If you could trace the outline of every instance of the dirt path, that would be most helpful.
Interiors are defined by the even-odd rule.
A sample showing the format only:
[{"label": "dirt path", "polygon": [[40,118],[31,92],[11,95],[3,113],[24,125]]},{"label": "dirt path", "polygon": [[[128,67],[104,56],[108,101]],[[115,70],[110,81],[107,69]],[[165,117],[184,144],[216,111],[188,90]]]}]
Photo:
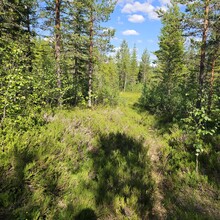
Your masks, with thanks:
[{"label": "dirt path", "polygon": [[[145,142],[145,146],[148,147],[148,155],[151,161],[152,166],[151,171],[152,178],[155,184],[152,196],[153,203],[151,219],[165,219],[169,216],[173,216],[175,219],[180,217],[179,214],[183,215],[181,219],[196,219],[200,218],[209,219],[220,219],[219,204],[220,204],[219,195],[219,188],[215,185],[207,182],[208,176],[203,174],[196,177],[190,175],[190,170],[188,173],[184,172],[179,176],[180,180],[170,179],[168,180],[164,175],[162,167],[162,149],[167,146],[167,140],[160,135],[157,128],[155,129],[157,122],[153,116],[145,111],[141,111],[136,104],[141,94],[135,93],[122,93],[121,95],[123,106],[121,109],[124,113],[129,110],[128,120],[134,124],[127,130],[138,129],[134,137],[143,136]],[[166,183],[170,181],[174,181],[170,184],[181,186],[181,190],[170,188]],[[215,183],[216,179],[210,176],[209,179]],[[192,184],[187,184],[188,180],[192,181]],[[166,202],[167,211],[165,208],[165,200]]]},{"label": "dirt path", "polygon": [[151,160],[152,164],[152,177],[155,182],[154,198],[154,205],[152,211],[153,217],[156,219],[165,219],[166,217],[166,210],[163,205],[164,196],[163,189],[163,176],[159,166],[160,162],[160,148],[163,146],[158,145],[156,140],[155,142],[149,145],[150,146],[149,149],[148,154]]},{"label": "dirt path", "polygon": [[[149,147],[148,154],[150,158],[152,165],[152,177],[155,183],[154,193],[153,198],[154,203],[152,211],[152,219],[161,219],[161,220],[166,218],[166,210],[163,205],[164,196],[163,191],[163,176],[161,171],[160,170],[160,158],[161,152],[162,142],[158,136],[156,135],[154,131],[147,130],[148,136],[150,133],[152,137],[146,139],[145,145]],[[144,113],[139,112],[133,108],[136,102],[137,103],[139,98],[141,94],[137,93],[121,93],[121,97],[123,101],[124,105],[131,109],[134,113],[134,114],[138,114],[142,117],[144,117]],[[147,129],[149,129],[148,126]]]}]

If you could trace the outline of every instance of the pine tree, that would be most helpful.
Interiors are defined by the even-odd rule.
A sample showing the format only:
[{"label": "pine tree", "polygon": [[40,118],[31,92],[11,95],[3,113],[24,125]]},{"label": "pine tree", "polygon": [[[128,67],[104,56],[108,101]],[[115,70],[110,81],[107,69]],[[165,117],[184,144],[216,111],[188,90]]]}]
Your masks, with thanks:
[{"label": "pine tree", "polygon": [[138,81],[142,83],[148,83],[150,71],[151,71],[150,62],[150,57],[148,53],[147,49],[145,49],[142,55],[140,64],[139,68],[138,77]]},{"label": "pine tree", "polygon": [[[56,68],[57,82],[57,86],[60,90],[61,88],[61,68],[60,64],[61,50],[61,14],[60,16],[61,11],[60,6],[61,8],[61,0],[56,0],[55,3],[55,52]],[[61,97],[59,97],[59,103],[61,106]]]},{"label": "pine tree", "polygon": [[95,41],[98,42],[102,34],[101,35],[100,31],[102,32],[104,28],[101,25],[101,23],[108,21],[110,17],[110,14],[113,12],[116,1],[112,0],[106,1],[104,0],[100,1],[92,0],[94,1],[89,1],[88,5],[89,25],[89,57],[88,78],[89,78],[88,85],[88,107],[92,107],[92,91],[94,64],[96,61],[95,57],[94,52]]},{"label": "pine tree", "polygon": [[89,32],[88,11],[86,6],[87,2],[83,0],[79,0],[74,2],[69,2],[69,5],[67,11],[69,15],[68,19],[65,20],[64,35],[63,33],[65,39],[64,44],[64,54],[67,71],[72,77],[69,78],[69,87],[68,85],[70,91],[68,95],[72,94],[72,99],[67,98],[70,104],[76,105],[83,98],[88,97],[88,78],[87,74],[88,70],[89,50],[89,42],[88,38]]},{"label": "pine tree", "polygon": [[185,106],[182,104],[183,99],[183,95],[185,90],[184,85],[184,40],[182,36],[181,26],[180,22],[181,18],[181,14],[177,5],[173,3],[174,4],[169,6],[167,12],[161,12],[162,22],[163,25],[159,39],[159,50],[155,52],[158,59],[157,64],[157,68],[156,70],[159,77],[159,82],[155,89],[154,87],[152,92],[148,92],[149,97],[148,99],[152,101],[147,102],[152,111],[158,110],[160,114],[161,114],[167,118],[167,120],[171,120],[175,116],[181,115],[184,111]]},{"label": "pine tree", "polygon": [[220,65],[219,61],[220,53],[220,27],[219,29],[220,23],[220,5],[217,1],[213,1],[215,2],[212,2],[211,11],[211,16],[210,14],[211,19],[210,32],[211,32],[207,45],[207,64],[208,74],[209,76],[207,77],[209,82],[208,81],[209,86],[208,97],[208,111],[211,112],[213,105],[213,96],[216,96],[216,100],[220,97],[220,93],[217,92],[219,91],[215,89],[216,85],[218,88],[218,84],[216,84],[216,76],[219,76],[215,73],[220,71]]},{"label": "pine tree", "polygon": [[206,89],[212,85],[208,83],[209,76],[208,69],[208,59],[210,58],[208,55],[208,51],[209,37],[211,33],[212,28],[216,22],[219,18],[219,0],[196,0],[192,2],[189,2],[185,0],[179,0],[178,2],[185,5],[186,9],[186,13],[184,15],[183,21],[184,27],[186,34],[192,38],[197,38],[202,40],[199,43],[200,49],[199,54],[200,58],[198,62],[198,77],[197,101],[196,106],[199,110],[203,107],[207,107],[209,101],[207,100],[208,94],[209,89]]},{"label": "pine tree", "polygon": [[[66,59],[62,61],[67,71],[65,74],[66,81],[66,86],[64,98],[67,102],[71,101],[71,104],[75,104],[81,99],[88,99],[88,106],[91,107],[92,105],[92,85],[94,68],[97,61],[96,51],[100,50],[99,49],[99,42],[104,40],[102,23],[108,20],[111,12],[113,11],[115,2],[113,1],[98,1],[80,0],[74,1],[63,2],[63,10],[62,15],[63,24],[62,22],[63,40],[63,55]],[[109,42],[105,41],[105,46]]]},{"label": "pine tree", "polygon": [[130,83],[131,88],[137,83],[138,75],[138,67],[137,54],[137,50],[136,45],[134,45],[131,55],[131,59],[130,64],[131,62],[130,74],[130,78],[129,82],[130,80],[129,85]]},{"label": "pine tree", "polygon": [[126,41],[127,40],[123,40],[121,44],[120,49],[117,54],[117,55],[118,64],[117,62],[118,67],[119,81],[120,90],[125,91],[126,91],[128,84],[130,73],[130,54],[128,44]]}]

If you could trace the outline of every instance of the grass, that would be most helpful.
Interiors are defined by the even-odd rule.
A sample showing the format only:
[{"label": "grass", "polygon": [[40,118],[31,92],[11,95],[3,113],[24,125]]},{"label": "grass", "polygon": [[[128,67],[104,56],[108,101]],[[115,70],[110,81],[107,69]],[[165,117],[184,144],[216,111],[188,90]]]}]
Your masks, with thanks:
[{"label": "grass", "polygon": [[152,196],[154,185],[151,175],[151,163],[149,158],[147,141],[149,137],[146,127],[141,116],[129,107],[139,96],[130,94],[122,94],[123,107],[96,107],[96,109],[82,109],[62,110],[49,117],[50,122],[42,127],[16,135],[17,139],[12,143],[14,134],[9,141],[4,140],[6,144],[5,148],[11,156],[7,153],[8,158],[2,171],[5,177],[0,182],[4,189],[0,191],[0,215],[7,219],[73,219],[98,218],[123,219],[128,217],[134,219],[146,218],[151,211],[153,201]]},{"label": "grass", "polygon": [[[168,219],[178,219],[181,215],[183,219],[200,219],[200,217],[210,217],[209,210],[215,218],[219,217],[217,210],[218,201],[213,199],[209,194],[192,187],[181,187],[186,191],[179,191],[181,182],[174,182],[173,177],[165,174],[163,178],[158,177],[165,172],[164,164],[170,151],[169,140],[159,135],[160,131],[155,129],[157,122],[154,117],[146,112],[139,112],[134,105],[140,97],[140,93],[120,93],[120,105],[113,107],[105,107],[97,106],[93,109],[82,109],[76,108],[69,110],[60,110],[53,114],[44,116],[48,122],[42,126],[35,127],[20,132],[13,128],[4,133],[0,142],[4,150],[0,154],[0,173],[2,177],[0,181],[0,219],[108,219],[133,219],[166,218],[160,212],[163,205],[166,209]],[[193,190],[197,193],[191,197]],[[163,198],[159,194],[164,194]],[[201,203],[201,198],[205,201]],[[163,149],[163,157],[161,149]]]}]

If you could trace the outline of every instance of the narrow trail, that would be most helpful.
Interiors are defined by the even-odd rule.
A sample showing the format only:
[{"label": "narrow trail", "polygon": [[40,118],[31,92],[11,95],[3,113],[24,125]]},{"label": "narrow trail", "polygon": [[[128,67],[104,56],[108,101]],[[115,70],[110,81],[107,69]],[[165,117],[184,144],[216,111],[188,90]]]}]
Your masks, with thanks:
[{"label": "narrow trail", "polygon": [[[182,213],[182,219],[195,219],[203,217],[206,219],[220,219],[219,208],[219,190],[214,185],[212,186],[203,180],[205,182],[196,183],[196,180],[185,173],[185,176],[180,177],[184,181],[188,181],[187,178],[191,180],[194,185],[186,184],[182,186],[182,184],[174,181],[173,184],[181,185],[181,190],[174,191],[166,186],[167,179],[164,175],[162,165],[162,149],[168,145],[167,141],[164,137],[160,135],[156,125],[157,122],[154,116],[145,111],[143,111],[136,105],[141,94],[135,93],[122,93],[121,96],[123,105],[119,108],[125,115],[128,111],[127,117],[128,121],[132,121],[131,125],[125,132],[137,138],[137,137],[142,136],[144,140],[144,144],[148,149],[148,155],[151,162],[151,176],[154,182],[154,189],[152,193],[152,206],[150,219],[157,219],[162,220],[174,214],[175,218],[179,218],[179,213]],[[135,135],[129,130],[137,130]],[[164,207],[166,202],[166,208]]]},{"label": "narrow trail", "polygon": [[164,196],[163,189],[163,176],[161,172],[159,167],[160,159],[159,155],[160,153],[160,145],[157,145],[156,140],[154,143],[150,145],[148,153],[152,163],[152,177],[155,182],[154,198],[154,204],[153,208],[152,213],[156,220],[157,219],[165,219],[166,217],[166,210],[163,205]]},{"label": "narrow trail", "polygon": [[[148,154],[152,164],[152,177],[155,183],[154,193],[152,196],[153,202],[152,215],[151,219],[165,219],[167,211],[163,205],[164,196],[163,189],[163,177],[162,173],[160,169],[160,159],[162,144],[163,142],[157,134],[150,127],[145,125],[146,132],[148,135],[145,139],[145,145],[149,147]],[[134,95],[134,93],[122,93],[121,96],[124,100],[124,105],[128,107],[132,111],[134,115],[137,114],[142,118],[147,116],[144,113],[138,112],[138,110],[134,108],[135,104],[137,103],[140,96],[140,94],[138,93]]]}]

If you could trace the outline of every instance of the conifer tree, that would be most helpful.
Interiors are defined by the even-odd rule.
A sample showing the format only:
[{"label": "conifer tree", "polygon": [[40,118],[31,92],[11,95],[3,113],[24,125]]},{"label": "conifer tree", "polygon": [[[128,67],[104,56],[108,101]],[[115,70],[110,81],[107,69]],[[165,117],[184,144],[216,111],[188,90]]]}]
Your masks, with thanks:
[{"label": "conifer tree", "polygon": [[200,58],[198,62],[197,79],[198,80],[197,99],[196,108],[200,109],[203,107],[207,107],[209,101],[207,100],[209,88],[212,85],[208,81],[210,73],[208,73],[208,59],[210,59],[210,56],[208,56],[208,46],[210,37],[212,30],[212,28],[219,19],[219,0],[196,0],[191,2],[184,0],[180,0],[176,2],[178,2],[185,5],[186,9],[186,13],[184,14],[183,23],[186,34],[192,38],[196,38],[201,39],[199,43],[200,49],[199,54]]},{"label": "conifer tree", "polygon": [[215,76],[219,76],[215,73],[220,73],[220,64],[219,60],[220,54],[220,5],[217,1],[213,1],[211,7],[211,13],[210,18],[211,16],[210,35],[207,45],[207,62],[208,82],[209,86],[208,97],[208,110],[210,113],[213,107],[213,96],[215,96],[216,100],[220,97],[220,93],[216,89],[217,86],[218,88],[218,84],[216,84],[216,78],[219,79]]},{"label": "conifer tree", "polygon": [[96,60],[95,58],[94,51],[94,47],[98,45],[95,43],[99,41],[102,34],[101,34],[104,28],[101,25],[101,23],[108,21],[110,17],[110,14],[113,12],[116,1],[112,0],[107,1],[103,0],[101,1],[95,0],[93,0],[88,2],[88,6],[89,24],[89,59],[88,76],[89,80],[88,81],[88,107],[92,107],[92,91],[94,64]]},{"label": "conifer tree", "polygon": [[158,80],[158,84],[153,87],[151,92],[148,87],[144,88],[143,97],[144,102],[146,102],[145,107],[150,108],[152,112],[159,111],[158,113],[166,117],[167,120],[172,120],[174,116],[179,116],[184,112],[185,108],[183,100],[183,95],[185,90],[184,87],[184,47],[183,45],[184,41],[180,27],[181,14],[176,3],[171,4],[166,12],[160,12],[161,20],[163,25],[159,39],[159,50],[155,52],[158,59],[156,71],[159,78]]},{"label": "conifer tree", "polygon": [[121,44],[120,49],[117,54],[118,65],[119,81],[120,90],[125,91],[126,91],[130,74],[130,54],[128,44],[126,41],[127,40],[123,40]]},{"label": "conifer tree", "polygon": [[69,14],[69,18],[65,20],[63,34],[65,39],[64,44],[64,54],[66,69],[70,76],[68,79],[69,91],[67,94],[70,97],[72,93],[72,98],[69,97],[69,103],[75,105],[79,102],[81,98],[88,96],[88,78],[87,74],[88,70],[89,50],[89,42],[88,38],[89,32],[88,11],[86,6],[87,2],[83,0],[80,0],[71,2],[67,5],[67,14]]},{"label": "conifer tree", "polygon": [[[57,84],[58,88],[61,89],[61,69],[60,65],[61,47],[61,18],[60,13],[61,13],[60,9],[61,5],[61,0],[56,0],[55,3],[55,54],[56,66]],[[61,104],[61,101],[59,96],[59,104]]]},{"label": "conifer tree", "polygon": [[139,68],[138,77],[138,81],[142,83],[147,83],[145,82],[149,83],[148,82],[150,71],[150,59],[147,49],[145,49],[142,55],[140,64]]},{"label": "conifer tree", "polygon": [[131,65],[130,74],[130,80],[129,84],[131,85],[132,88],[136,83],[138,78],[138,67],[137,54],[137,50],[136,45],[134,45],[131,55],[131,62],[130,60]]}]

